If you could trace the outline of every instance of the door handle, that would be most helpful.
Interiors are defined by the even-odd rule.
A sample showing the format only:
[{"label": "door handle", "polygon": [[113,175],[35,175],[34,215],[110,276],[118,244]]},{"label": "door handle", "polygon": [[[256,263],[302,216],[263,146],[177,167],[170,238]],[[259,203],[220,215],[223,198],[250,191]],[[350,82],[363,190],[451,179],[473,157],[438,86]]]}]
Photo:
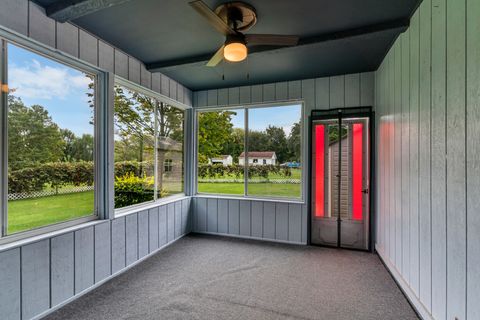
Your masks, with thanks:
[{"label": "door handle", "polygon": [[365,190],[364,188],[361,192],[365,194],[368,194],[369,193],[369,189],[367,187]]}]

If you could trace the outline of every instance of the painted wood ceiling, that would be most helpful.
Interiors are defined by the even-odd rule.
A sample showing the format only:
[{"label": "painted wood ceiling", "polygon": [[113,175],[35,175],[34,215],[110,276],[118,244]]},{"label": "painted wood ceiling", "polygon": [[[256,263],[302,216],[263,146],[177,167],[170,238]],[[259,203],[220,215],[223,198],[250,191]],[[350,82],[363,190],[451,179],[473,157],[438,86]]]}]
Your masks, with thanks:
[{"label": "painted wood ceiling", "polygon": [[[256,8],[258,19],[257,25],[251,29],[250,33],[285,34],[297,35],[301,38],[299,46],[288,48],[254,48],[246,61],[236,64],[223,62],[213,69],[205,66],[206,60],[223,44],[224,38],[187,4],[190,0],[77,0],[36,0],[52,16],[53,9],[63,8],[62,14],[74,12],[69,20],[141,60],[152,71],[160,71],[193,90],[236,86],[287,80],[292,80],[376,70],[394,41],[408,26],[410,16],[418,6],[419,0],[295,0],[249,0],[248,3]],[[225,1],[203,0],[212,9]]]}]

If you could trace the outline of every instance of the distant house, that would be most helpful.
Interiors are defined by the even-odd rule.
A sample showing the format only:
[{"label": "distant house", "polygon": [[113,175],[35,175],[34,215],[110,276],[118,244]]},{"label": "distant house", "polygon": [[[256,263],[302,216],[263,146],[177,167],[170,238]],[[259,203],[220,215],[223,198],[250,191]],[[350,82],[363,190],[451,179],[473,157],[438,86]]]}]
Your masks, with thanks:
[{"label": "distant house", "polygon": [[163,167],[159,167],[159,173],[163,178],[158,181],[161,188],[168,181],[180,181],[183,176],[183,143],[177,141],[169,137],[160,137],[157,144],[158,160],[161,164],[163,161]]},{"label": "distant house", "polygon": [[231,155],[220,155],[220,156],[213,158],[209,159],[209,163],[212,164],[221,164],[224,166],[232,165],[233,163],[233,159]]},{"label": "distant house", "polygon": [[[276,153],[273,151],[261,151],[263,152],[255,151],[251,151],[253,152],[248,152],[248,164],[251,165],[276,165],[276,159],[277,161]],[[239,157],[239,165],[244,165],[245,162],[244,157],[245,159],[245,154],[246,153],[242,152]]]}]

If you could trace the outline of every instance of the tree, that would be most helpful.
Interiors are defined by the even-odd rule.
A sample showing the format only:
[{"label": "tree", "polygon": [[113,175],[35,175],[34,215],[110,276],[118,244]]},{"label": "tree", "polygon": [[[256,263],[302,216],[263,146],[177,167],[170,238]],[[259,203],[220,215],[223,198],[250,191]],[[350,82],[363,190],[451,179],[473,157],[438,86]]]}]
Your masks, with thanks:
[{"label": "tree", "polygon": [[289,161],[293,161],[300,162],[301,156],[301,127],[300,122],[296,122],[293,126],[289,135],[287,144],[288,146],[289,157],[288,159]]},{"label": "tree", "polygon": [[13,170],[23,168],[41,163],[60,161],[64,154],[64,140],[57,124],[53,122],[47,111],[42,106],[36,105],[28,107],[18,98],[10,94],[8,98],[8,147],[10,151],[8,155],[9,168]]},{"label": "tree", "polygon": [[273,151],[271,150],[267,150],[270,148],[268,135],[263,131],[249,131],[248,140],[248,147],[249,151]]},{"label": "tree", "polygon": [[74,152],[75,154],[74,148],[74,144],[76,137],[74,133],[71,130],[67,129],[60,129],[61,134],[64,141],[64,150],[63,161],[70,162],[70,161],[74,161]]},{"label": "tree", "polygon": [[232,131],[230,138],[227,142],[225,142],[222,149],[221,154],[227,155],[231,155],[234,163],[238,163],[238,159],[240,155],[244,150],[244,143],[245,133],[243,128],[233,128]]},{"label": "tree", "polygon": [[155,123],[154,118],[155,103],[152,98],[136,95],[134,91],[125,90],[121,87],[116,86],[115,89],[115,103],[114,101],[116,134],[119,139],[115,143],[115,161],[135,161],[143,162],[148,154],[153,154],[154,148]]},{"label": "tree", "polygon": [[283,128],[272,126],[268,126],[266,129],[266,133],[269,139],[268,146],[270,150],[267,151],[275,151],[278,160],[281,164],[288,159],[288,151],[287,140],[285,132]]},{"label": "tree", "polygon": [[207,163],[208,159],[223,154],[225,145],[232,140],[233,125],[231,122],[232,117],[235,113],[231,111],[219,111],[215,112],[204,112],[199,114],[198,119],[198,151],[199,155],[198,159],[200,163]]}]

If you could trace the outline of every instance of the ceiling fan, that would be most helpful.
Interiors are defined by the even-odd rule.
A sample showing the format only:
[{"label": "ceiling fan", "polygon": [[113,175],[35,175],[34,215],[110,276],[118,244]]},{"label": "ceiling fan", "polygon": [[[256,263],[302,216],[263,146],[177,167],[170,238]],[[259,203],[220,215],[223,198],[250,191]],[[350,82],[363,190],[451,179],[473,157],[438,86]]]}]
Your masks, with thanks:
[{"label": "ceiling fan", "polygon": [[299,36],[287,35],[261,34],[243,34],[256,24],[257,18],[255,8],[243,2],[237,1],[224,3],[220,5],[213,11],[201,0],[195,0],[188,3],[213,26],[218,31],[226,37],[226,41],[213,56],[206,65],[209,67],[214,67],[220,63],[223,59],[233,62],[239,62],[245,60],[248,54],[248,50],[247,46],[253,46],[257,45],[266,46],[296,46],[299,40]]}]

